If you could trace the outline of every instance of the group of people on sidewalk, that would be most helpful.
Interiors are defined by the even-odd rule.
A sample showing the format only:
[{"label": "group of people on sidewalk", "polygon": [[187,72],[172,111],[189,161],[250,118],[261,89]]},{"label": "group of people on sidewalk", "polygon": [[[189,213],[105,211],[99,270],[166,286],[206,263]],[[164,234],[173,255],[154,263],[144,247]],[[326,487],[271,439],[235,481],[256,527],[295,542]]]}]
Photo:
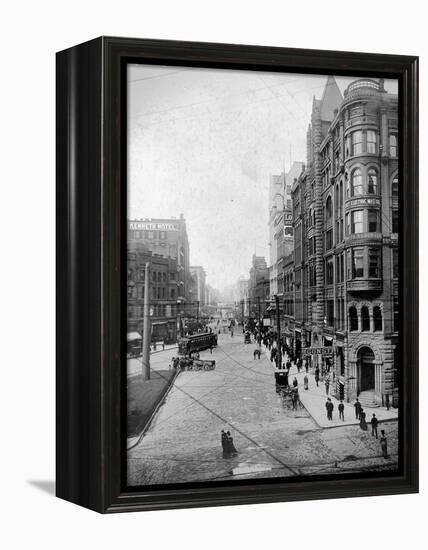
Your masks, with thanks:
[{"label": "group of people on sidewalk", "polygon": [[223,458],[231,458],[232,456],[236,456],[238,453],[234,445],[233,438],[231,435],[230,431],[226,431],[222,429],[221,432],[221,442],[223,454]]}]

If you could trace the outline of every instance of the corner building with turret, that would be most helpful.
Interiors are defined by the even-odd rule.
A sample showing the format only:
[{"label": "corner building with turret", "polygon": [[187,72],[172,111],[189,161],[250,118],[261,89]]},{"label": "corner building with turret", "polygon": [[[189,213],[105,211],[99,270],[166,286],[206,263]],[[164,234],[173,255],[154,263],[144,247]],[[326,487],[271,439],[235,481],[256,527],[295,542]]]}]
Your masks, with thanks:
[{"label": "corner building with turret", "polygon": [[385,91],[383,80],[360,79],[351,83],[342,95],[333,76],[328,78],[322,98],[313,100],[311,120],[307,134],[307,156],[305,169],[293,186],[292,195],[294,239],[294,307],[295,325],[294,346],[296,350],[315,347],[332,348],[318,355],[311,355],[312,364],[331,369],[335,396],[351,402],[358,396],[364,406],[398,406],[397,370],[398,366],[398,208],[399,186],[398,161],[398,96]]}]

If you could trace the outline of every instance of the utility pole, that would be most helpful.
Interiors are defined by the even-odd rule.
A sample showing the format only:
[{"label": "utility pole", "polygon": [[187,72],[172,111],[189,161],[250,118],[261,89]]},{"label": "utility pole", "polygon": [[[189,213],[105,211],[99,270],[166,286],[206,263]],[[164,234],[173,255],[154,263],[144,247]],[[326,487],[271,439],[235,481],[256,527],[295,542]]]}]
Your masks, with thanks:
[{"label": "utility pole", "polygon": [[142,374],[143,380],[150,380],[150,341],[151,327],[149,303],[149,293],[150,271],[150,263],[146,261],[145,268],[145,277],[144,300],[144,308],[143,319],[144,323],[143,328],[142,355]]},{"label": "utility pole", "polygon": [[280,369],[281,367],[282,356],[281,351],[280,329],[280,321],[279,302],[279,298],[276,294],[274,297],[275,298],[276,310],[277,333],[277,351],[278,349],[277,358],[277,368]]}]

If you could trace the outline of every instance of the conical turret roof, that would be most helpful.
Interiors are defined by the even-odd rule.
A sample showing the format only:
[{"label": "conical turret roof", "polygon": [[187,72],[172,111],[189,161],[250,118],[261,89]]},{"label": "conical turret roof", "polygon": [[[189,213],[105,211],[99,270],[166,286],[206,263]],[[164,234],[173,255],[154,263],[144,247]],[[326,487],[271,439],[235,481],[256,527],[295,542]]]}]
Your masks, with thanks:
[{"label": "conical turret roof", "polygon": [[321,120],[331,122],[334,118],[334,110],[339,108],[343,100],[343,98],[336,81],[334,76],[329,75],[327,81],[320,104],[320,108]]}]

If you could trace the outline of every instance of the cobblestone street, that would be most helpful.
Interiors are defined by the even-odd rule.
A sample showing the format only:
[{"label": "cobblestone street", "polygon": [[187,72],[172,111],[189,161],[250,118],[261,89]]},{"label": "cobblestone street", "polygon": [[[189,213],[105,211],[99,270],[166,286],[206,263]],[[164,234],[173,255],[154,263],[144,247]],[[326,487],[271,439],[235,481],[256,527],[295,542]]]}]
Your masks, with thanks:
[{"label": "cobblestone street", "polygon": [[[263,350],[261,360],[253,359],[254,344],[244,344],[242,334],[238,331],[233,338],[225,334],[219,337],[219,346],[211,353],[205,352],[200,356],[216,360],[216,369],[212,371],[186,371],[181,373],[146,433],[128,452],[128,481],[130,485],[140,485],[252,477],[282,477],[308,474],[345,472],[357,470],[395,468],[397,456],[397,423],[393,421],[381,424],[387,433],[390,458],[386,460],[381,456],[379,441],[355,425],[321,429],[304,408],[294,411],[288,409],[275,388],[273,367]],[[231,431],[238,454],[235,458],[223,459],[220,438],[221,428]]]}]

